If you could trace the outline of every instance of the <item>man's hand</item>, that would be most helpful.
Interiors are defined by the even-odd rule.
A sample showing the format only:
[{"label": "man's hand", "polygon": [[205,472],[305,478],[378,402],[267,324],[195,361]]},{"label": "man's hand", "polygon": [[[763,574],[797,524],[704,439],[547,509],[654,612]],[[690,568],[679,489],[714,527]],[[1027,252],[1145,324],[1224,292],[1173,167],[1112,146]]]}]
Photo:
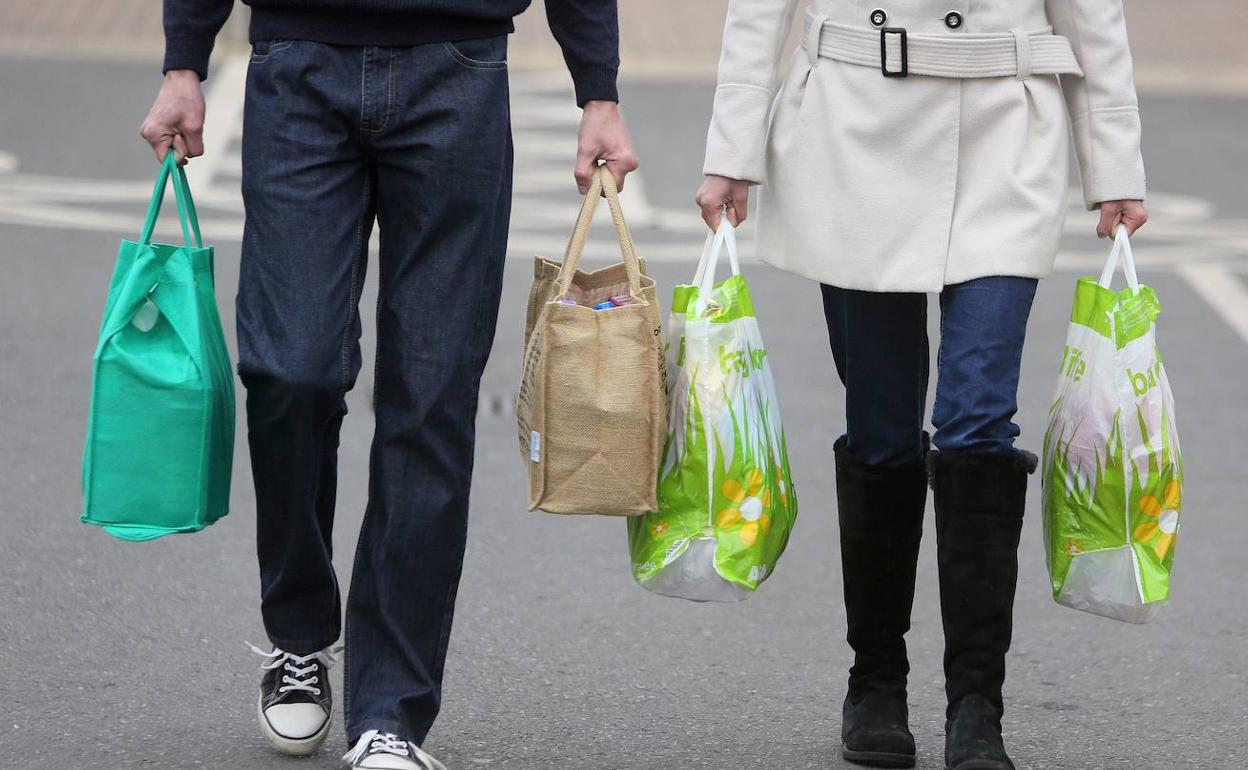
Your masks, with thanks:
[{"label": "man's hand", "polygon": [[1103,202],[1100,207],[1101,215],[1096,231],[1099,238],[1107,238],[1114,234],[1119,223],[1126,225],[1128,235],[1132,235],[1148,221],[1148,214],[1143,201],[1139,200],[1117,200]]},{"label": "man's hand", "polygon": [[590,186],[598,160],[602,160],[615,177],[619,188],[623,190],[625,175],[638,168],[638,160],[633,148],[627,128],[617,103],[608,101],[590,101],[585,104],[579,132],[577,160],[574,174],[581,194],[585,194]]},{"label": "man's hand", "polygon": [[205,102],[198,74],[191,70],[171,70],[165,74],[164,82],[152,107],[140,126],[140,134],[150,144],[159,160],[163,161],[171,146],[181,163],[187,158],[202,155],[204,150],[202,136],[205,112]]},{"label": "man's hand", "polygon": [[721,214],[725,206],[729,222],[735,227],[740,225],[747,218],[749,182],[716,175],[707,175],[696,195],[695,199],[701,210],[703,220],[712,230],[716,230],[720,224]]}]

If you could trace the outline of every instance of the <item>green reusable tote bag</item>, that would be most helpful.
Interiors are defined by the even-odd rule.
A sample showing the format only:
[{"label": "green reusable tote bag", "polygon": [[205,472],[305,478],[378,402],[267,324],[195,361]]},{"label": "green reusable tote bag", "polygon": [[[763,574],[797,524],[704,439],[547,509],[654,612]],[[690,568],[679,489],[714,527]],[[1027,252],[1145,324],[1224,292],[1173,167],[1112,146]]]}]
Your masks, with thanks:
[{"label": "green reusable tote bag", "polygon": [[[709,240],[692,283],[675,287],[669,324],[669,402],[668,429],[658,483],[658,510],[628,521],[633,578],[654,593],[695,601],[735,602],[747,598],[771,575],[789,539],[798,510],[776,392],[767,353],[744,277],[740,273],[734,230],[725,218],[713,240]],[[715,284],[716,265],[722,250],[728,253],[732,276]]]},{"label": "green reusable tote bag", "polygon": [[[198,531],[227,514],[231,476],[235,419],[234,378],[215,300],[212,247],[204,247],[185,174],[170,151],[162,164],[139,240],[121,242],[93,360],[92,394],[83,463],[84,520],[123,540],[148,540],[172,533]],[[168,181],[172,177],[184,242],[181,246],[153,243],[152,236]]]},{"label": "green reusable tote bag", "polygon": [[[1058,385],[1045,438],[1043,468],[1043,519],[1047,561],[1055,600],[1063,605],[1126,622],[1143,623],[1153,619],[1169,597],[1175,545],[1180,526],[1183,468],[1175,420],[1174,400],[1154,334],[1160,305],[1154,290],[1138,283],[1128,237],[1121,226],[1101,279],[1087,277],[1078,281]],[[1109,288],[1119,260],[1123,266],[1129,288],[1119,293]]]}]

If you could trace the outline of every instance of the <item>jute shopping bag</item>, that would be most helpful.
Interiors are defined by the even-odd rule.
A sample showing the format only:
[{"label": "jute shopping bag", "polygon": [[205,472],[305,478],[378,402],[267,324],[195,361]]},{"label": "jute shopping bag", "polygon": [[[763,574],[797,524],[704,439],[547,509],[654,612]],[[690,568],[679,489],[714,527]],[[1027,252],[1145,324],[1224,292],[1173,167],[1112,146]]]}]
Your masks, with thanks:
[{"label": "jute shopping bag", "polygon": [[[522,458],[528,467],[530,509],[567,514],[639,515],[655,509],[657,473],[666,427],[662,332],[653,279],[643,275],[621,208],[613,175],[600,167],[583,204],[563,262],[538,259],[526,328],[524,365],[516,409]],[[587,274],[577,269],[600,197],[606,195],[624,259],[608,268]],[[557,267],[552,282],[546,264]]]}]

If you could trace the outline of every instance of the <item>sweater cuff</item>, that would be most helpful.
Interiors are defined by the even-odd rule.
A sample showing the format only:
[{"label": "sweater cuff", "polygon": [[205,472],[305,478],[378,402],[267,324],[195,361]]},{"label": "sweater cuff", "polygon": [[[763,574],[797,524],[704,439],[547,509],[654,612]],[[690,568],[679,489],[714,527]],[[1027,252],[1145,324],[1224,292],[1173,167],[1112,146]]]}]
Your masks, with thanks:
[{"label": "sweater cuff", "polygon": [[1073,131],[1085,202],[1091,211],[1107,200],[1141,200],[1145,198],[1146,188],[1145,170],[1140,149],[1141,128],[1138,110],[1134,108],[1095,110],[1073,120]]},{"label": "sweater cuff", "polygon": [[577,105],[583,107],[588,101],[608,101],[619,102],[617,86],[618,69],[615,67],[601,66],[597,67],[578,68],[571,71],[571,75],[574,83]]},{"label": "sweater cuff", "polygon": [[207,79],[209,59],[215,43],[215,37],[184,36],[174,37],[167,36],[164,61],[162,73],[182,69],[196,71],[201,81]]}]

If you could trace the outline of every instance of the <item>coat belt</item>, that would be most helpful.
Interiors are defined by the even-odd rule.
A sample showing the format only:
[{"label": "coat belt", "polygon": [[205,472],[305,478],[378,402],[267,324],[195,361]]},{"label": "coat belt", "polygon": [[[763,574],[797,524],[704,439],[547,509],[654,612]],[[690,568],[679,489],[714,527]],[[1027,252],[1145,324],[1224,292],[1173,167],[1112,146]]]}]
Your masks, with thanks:
[{"label": "coat belt", "polygon": [[1013,30],[1005,33],[957,34],[912,34],[898,27],[876,30],[830,22],[826,16],[807,16],[803,45],[813,65],[820,57],[858,65],[880,68],[886,75],[897,76],[905,74],[955,78],[1013,77],[1025,78],[1031,75],[1072,74],[1083,76],[1083,72],[1067,38],[1052,34],[1051,28],[1035,31]]}]

